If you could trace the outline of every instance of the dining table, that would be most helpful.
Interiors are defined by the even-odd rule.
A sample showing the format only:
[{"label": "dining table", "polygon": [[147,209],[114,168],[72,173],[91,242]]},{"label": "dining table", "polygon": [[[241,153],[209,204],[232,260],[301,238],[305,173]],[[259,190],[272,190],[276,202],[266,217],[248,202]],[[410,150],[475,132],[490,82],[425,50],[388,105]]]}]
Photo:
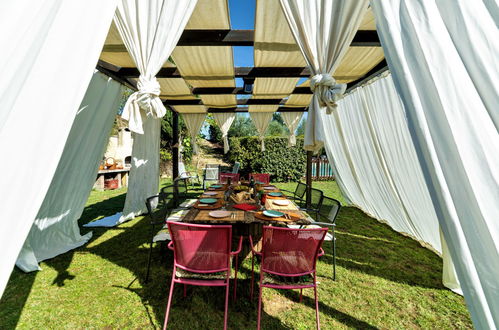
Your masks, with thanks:
[{"label": "dining table", "polygon": [[[240,235],[246,238],[251,235],[254,242],[258,242],[261,238],[264,225],[279,226],[296,225],[305,226],[311,224],[311,219],[309,215],[300,209],[298,205],[287,197],[279,188],[271,184],[258,184],[253,188],[242,186],[239,182],[231,185],[227,184],[210,185],[200,196],[181,220],[186,223],[207,224],[213,225],[220,224],[232,224],[233,245],[239,241]],[[250,253],[249,243],[243,245],[243,257]],[[245,199],[239,200],[236,197],[241,196],[241,187]],[[252,193],[244,193],[245,189],[255,189]]]}]

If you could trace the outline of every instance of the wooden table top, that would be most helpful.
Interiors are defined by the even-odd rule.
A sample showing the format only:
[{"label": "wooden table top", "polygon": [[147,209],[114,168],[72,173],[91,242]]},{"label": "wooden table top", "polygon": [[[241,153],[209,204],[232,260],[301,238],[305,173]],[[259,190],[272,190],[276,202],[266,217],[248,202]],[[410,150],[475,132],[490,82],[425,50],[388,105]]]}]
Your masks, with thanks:
[{"label": "wooden table top", "polygon": [[[299,225],[307,225],[311,223],[308,219],[308,215],[300,210],[292,200],[288,206],[280,206],[272,203],[272,199],[267,199],[265,205],[265,209],[280,211],[292,215],[290,219],[276,218],[278,219],[282,219],[282,221],[277,220],[257,214],[258,217],[255,217],[255,211],[245,211],[232,207],[236,204],[230,199],[225,204],[225,209],[232,214],[226,218],[214,218],[209,215],[210,210],[201,210],[193,207],[182,219],[182,222],[192,223],[221,224],[244,224],[259,223],[269,225],[286,225],[290,224]],[[222,193],[215,196],[208,196],[213,198],[224,199],[223,191],[220,192]],[[280,191],[277,188],[270,191]],[[260,205],[254,203],[252,204],[260,207]],[[201,194],[201,195],[204,199],[205,195]],[[224,209],[222,207],[218,209]]]}]

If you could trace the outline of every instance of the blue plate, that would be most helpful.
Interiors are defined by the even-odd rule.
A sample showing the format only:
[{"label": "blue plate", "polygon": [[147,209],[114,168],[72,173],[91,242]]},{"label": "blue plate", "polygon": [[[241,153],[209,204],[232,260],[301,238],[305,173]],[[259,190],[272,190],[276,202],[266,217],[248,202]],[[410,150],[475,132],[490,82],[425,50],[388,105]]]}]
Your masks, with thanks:
[{"label": "blue plate", "polygon": [[267,194],[270,196],[277,197],[283,196],[283,193],[279,192],[271,192]]},{"label": "blue plate", "polygon": [[203,198],[198,200],[200,201],[198,202],[205,204],[214,204],[219,200],[212,198]]},{"label": "blue plate", "polygon": [[265,184],[265,182],[257,181],[256,180],[256,184]]},{"label": "blue plate", "polygon": [[211,185],[210,188],[220,188],[223,186],[221,185]]},{"label": "blue plate", "polygon": [[273,210],[265,210],[264,212],[263,210],[263,214],[266,216],[271,217],[279,217],[284,216],[284,213],[282,212],[277,211]]}]

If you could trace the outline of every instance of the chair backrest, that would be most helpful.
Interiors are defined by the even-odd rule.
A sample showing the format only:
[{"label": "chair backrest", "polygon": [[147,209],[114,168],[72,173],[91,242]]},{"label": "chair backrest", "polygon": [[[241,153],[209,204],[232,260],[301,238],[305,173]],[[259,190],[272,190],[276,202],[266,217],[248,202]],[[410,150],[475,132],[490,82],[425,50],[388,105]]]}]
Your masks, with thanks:
[{"label": "chair backrest", "polygon": [[147,198],[145,203],[148,211],[148,215],[152,215],[159,205],[160,198],[159,195],[155,195]]},{"label": "chair backrest", "polygon": [[231,248],[232,234],[231,225],[203,225],[183,223],[168,221],[167,223],[172,238],[174,249],[174,261],[176,266],[191,272],[204,273],[209,273],[225,271],[229,270],[229,264]]},{"label": "chair backrest", "polygon": [[205,171],[204,175],[204,179],[207,180],[218,180],[219,178],[220,171],[219,170],[219,165],[216,165],[216,167],[208,167],[209,164],[208,164],[204,171]]},{"label": "chair backrest", "polygon": [[329,197],[324,196],[322,204],[319,211],[320,215],[328,219],[329,222],[334,223],[341,207],[341,203],[337,200]]},{"label": "chair backrest", "polygon": [[314,188],[312,188],[311,191],[311,208],[316,210],[320,210],[323,200],[323,193],[321,190]]},{"label": "chair backrest", "polygon": [[299,229],[287,228],[264,226],[263,231],[262,260],[262,264],[261,268],[264,272],[284,276],[299,276],[315,272],[317,255],[327,232],[327,228]]},{"label": "chair backrest", "polygon": [[240,162],[235,162],[232,170],[232,173],[238,173],[238,172],[240,168]]},{"label": "chair backrest", "polygon": [[303,199],[305,195],[306,191],[306,184],[305,184],[301,182],[297,182],[297,185],[294,193],[294,197],[296,198]]},{"label": "chair backrest", "polygon": [[186,177],[186,171],[185,164],[183,162],[179,162],[178,165],[178,169],[179,177]]},{"label": "chair backrest", "polygon": [[270,174],[266,173],[251,173],[251,178],[252,176],[255,181],[256,182],[260,182],[265,184],[269,184],[270,182]]},{"label": "chair backrest", "polygon": [[[188,191],[187,184],[188,183],[184,180],[178,180],[175,182],[177,185],[178,193],[180,197],[185,197]],[[173,196],[174,190],[174,185],[170,185],[163,187],[160,191],[161,194]]]},{"label": "chair backrest", "polygon": [[151,196],[147,198],[145,202],[148,214],[153,222],[157,219],[164,219],[168,212],[169,202],[172,201],[173,194],[159,193],[161,194]]},{"label": "chair backrest", "polygon": [[227,183],[229,178],[231,179],[231,183],[235,183],[239,182],[240,175],[237,173],[220,173],[219,180],[219,182],[224,184]]}]

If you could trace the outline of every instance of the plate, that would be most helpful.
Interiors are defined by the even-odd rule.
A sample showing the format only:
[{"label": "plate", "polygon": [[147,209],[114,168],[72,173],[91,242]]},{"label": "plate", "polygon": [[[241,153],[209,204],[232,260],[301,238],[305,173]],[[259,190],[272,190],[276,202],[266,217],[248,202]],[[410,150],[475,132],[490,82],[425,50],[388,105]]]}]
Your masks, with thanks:
[{"label": "plate", "polygon": [[284,196],[283,195],[283,193],[279,192],[272,192],[268,193],[269,196],[278,197]]},{"label": "plate", "polygon": [[220,188],[223,186],[221,185],[211,185],[210,188]]},{"label": "plate", "polygon": [[273,190],[276,188],[273,186],[266,186],[264,187],[263,188],[263,189],[268,190]]},{"label": "plate", "polygon": [[254,182],[257,184],[265,184],[265,182],[259,181]]},{"label": "plate", "polygon": [[198,202],[205,204],[214,204],[219,200],[212,198],[203,198],[198,200],[200,201]]},{"label": "plate", "polygon": [[212,196],[219,194],[216,192],[204,192],[203,195]]},{"label": "plate", "polygon": [[263,214],[266,216],[271,217],[279,217],[284,216],[284,213],[282,212],[277,211],[273,210],[265,210],[264,212],[263,210]]},{"label": "plate", "polygon": [[290,204],[290,201],[288,200],[273,200],[273,204],[281,206],[286,206]]},{"label": "plate", "polygon": [[231,212],[222,210],[218,210],[216,211],[212,211],[208,213],[209,215],[210,216],[216,218],[222,218],[229,217],[231,214]]}]

